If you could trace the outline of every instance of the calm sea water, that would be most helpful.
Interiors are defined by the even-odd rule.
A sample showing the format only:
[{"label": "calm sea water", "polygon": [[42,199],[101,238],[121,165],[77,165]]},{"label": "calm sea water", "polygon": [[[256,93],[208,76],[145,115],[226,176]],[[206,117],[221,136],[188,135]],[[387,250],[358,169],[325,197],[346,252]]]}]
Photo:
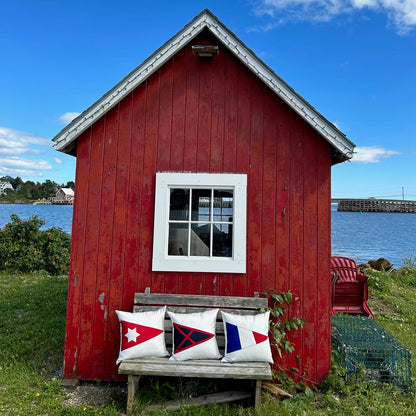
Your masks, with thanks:
[{"label": "calm sea water", "polygon": [[[336,204],[332,204],[332,253],[349,257],[360,263],[373,259],[384,257],[391,261],[397,268],[402,266],[404,258],[416,258],[416,214],[366,213],[338,212]],[[53,226],[61,227],[66,233],[71,233],[71,227],[73,206],[38,205],[0,204],[0,228],[10,221],[10,215],[15,213],[22,219],[29,219],[33,214],[45,220],[44,230]]]},{"label": "calm sea water", "polygon": [[403,266],[403,259],[416,257],[416,214],[384,213],[370,213],[338,212],[336,204],[332,204],[331,208],[332,212],[332,253],[352,258],[358,263],[364,263],[372,259],[376,260],[381,257],[385,257],[393,263],[396,268]]},{"label": "calm sea water", "polygon": [[69,205],[38,205],[16,204],[0,204],[0,229],[7,223],[11,222],[10,217],[12,214],[16,214],[23,220],[30,219],[34,214],[40,218],[45,220],[45,224],[41,229],[48,229],[54,226],[62,228],[66,233],[71,233],[72,225],[72,220],[73,206]]}]

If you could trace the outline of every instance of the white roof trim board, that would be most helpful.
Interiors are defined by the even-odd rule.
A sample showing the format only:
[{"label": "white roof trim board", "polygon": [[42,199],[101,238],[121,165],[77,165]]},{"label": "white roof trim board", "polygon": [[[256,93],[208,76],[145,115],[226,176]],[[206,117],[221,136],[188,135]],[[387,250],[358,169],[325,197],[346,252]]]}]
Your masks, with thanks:
[{"label": "white roof trim board", "polygon": [[75,119],[59,133],[53,139],[55,149],[67,153],[74,153],[77,137],[88,128],[105,113],[113,107],[157,70],[179,50],[203,30],[207,28],[239,59],[281,98],[285,102],[326,139],[331,145],[333,149],[333,164],[341,162],[352,158],[355,145],[339,130],[304,99],[298,94],[269,67],[261,60],[239,39],[228,29],[208,10],[204,10],[179,32],[102,97]]}]

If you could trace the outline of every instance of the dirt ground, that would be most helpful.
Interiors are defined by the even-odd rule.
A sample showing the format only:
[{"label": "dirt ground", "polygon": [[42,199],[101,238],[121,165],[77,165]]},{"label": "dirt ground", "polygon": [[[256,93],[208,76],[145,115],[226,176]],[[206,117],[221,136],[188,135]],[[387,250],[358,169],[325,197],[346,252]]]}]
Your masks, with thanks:
[{"label": "dirt ground", "polygon": [[124,403],[126,401],[127,393],[127,388],[126,383],[88,382],[82,382],[78,386],[67,389],[67,397],[64,403],[67,407],[88,406],[96,406],[98,407],[107,405],[115,401]]}]

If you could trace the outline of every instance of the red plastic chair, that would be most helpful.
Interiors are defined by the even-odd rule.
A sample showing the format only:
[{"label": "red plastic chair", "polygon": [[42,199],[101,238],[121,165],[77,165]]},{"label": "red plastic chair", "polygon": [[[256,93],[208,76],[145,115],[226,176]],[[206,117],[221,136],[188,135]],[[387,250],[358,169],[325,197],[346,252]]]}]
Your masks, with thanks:
[{"label": "red plastic chair", "polygon": [[346,257],[332,256],[331,259],[332,298],[332,313],[335,314],[339,312],[355,314],[362,314],[374,318],[373,314],[367,303],[368,299],[368,276],[363,273],[356,265],[355,261]]}]

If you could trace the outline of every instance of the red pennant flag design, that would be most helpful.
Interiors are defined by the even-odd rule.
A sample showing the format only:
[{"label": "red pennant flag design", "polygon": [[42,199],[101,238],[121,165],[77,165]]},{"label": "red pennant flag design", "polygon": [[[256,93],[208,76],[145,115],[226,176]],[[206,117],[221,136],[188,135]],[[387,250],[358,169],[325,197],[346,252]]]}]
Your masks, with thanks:
[{"label": "red pennant flag design", "polygon": [[254,331],[252,331],[256,344],[258,344],[267,340],[268,338],[268,336]]},{"label": "red pennant flag design", "polygon": [[130,322],[123,321],[122,324],[122,336],[121,349],[122,351],[140,344],[145,342],[163,333],[163,330],[156,328],[141,325]]}]

